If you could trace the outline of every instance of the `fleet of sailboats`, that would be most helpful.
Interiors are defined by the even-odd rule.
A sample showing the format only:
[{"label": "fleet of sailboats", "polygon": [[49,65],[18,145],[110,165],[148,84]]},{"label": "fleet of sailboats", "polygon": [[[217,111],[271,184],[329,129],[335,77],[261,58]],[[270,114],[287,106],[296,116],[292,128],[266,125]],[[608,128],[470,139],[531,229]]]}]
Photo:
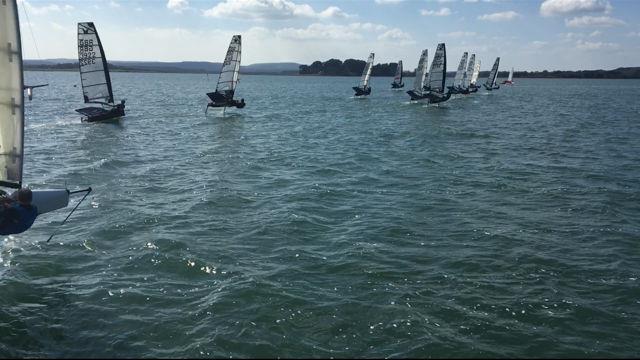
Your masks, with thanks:
[{"label": "fleet of sailboats", "polygon": [[[24,86],[23,63],[19,20],[16,0],[1,0],[0,5],[0,167],[0,187],[7,189],[0,191],[3,197],[11,198],[15,200],[19,190],[23,185],[23,172],[25,165],[24,142],[24,128],[25,124],[24,107],[24,90],[28,91],[31,98],[31,89],[39,86]],[[63,208],[68,205],[70,194],[85,192],[89,193],[91,188],[72,192],[66,189],[44,189],[32,190],[32,198],[31,205],[36,207],[38,215]],[[0,228],[0,234],[5,235],[19,233],[27,230],[33,223],[34,217],[30,223],[25,223],[21,226],[13,227],[8,231],[4,228]],[[7,192],[13,190],[12,195]]]}]

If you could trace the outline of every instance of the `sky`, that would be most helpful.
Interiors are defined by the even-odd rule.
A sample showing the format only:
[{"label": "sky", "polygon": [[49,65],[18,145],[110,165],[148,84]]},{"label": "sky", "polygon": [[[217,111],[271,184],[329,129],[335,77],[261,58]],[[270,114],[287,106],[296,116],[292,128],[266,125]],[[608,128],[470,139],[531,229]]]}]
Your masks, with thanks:
[{"label": "sky", "polygon": [[77,58],[76,22],[93,21],[101,38],[108,60],[149,61],[199,61],[222,62],[232,35],[242,34],[242,63],[293,62],[308,64],[316,60],[325,61],[332,58],[343,60],[350,58],[365,60],[370,52],[375,52],[375,64],[402,61],[405,69],[415,69],[422,49],[429,49],[430,60],[438,43],[446,42],[448,71],[454,71],[463,52],[475,53],[484,70],[489,69],[497,56],[501,57],[500,68],[533,71],[611,69],[619,67],[640,66],[640,0],[302,0],[18,0],[24,59]]}]

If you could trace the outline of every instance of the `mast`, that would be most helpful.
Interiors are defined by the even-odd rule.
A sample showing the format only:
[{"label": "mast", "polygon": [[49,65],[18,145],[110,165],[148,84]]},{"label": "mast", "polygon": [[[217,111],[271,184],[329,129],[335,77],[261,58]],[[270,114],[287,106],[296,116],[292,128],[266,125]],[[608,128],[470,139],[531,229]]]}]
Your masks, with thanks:
[{"label": "mast", "polygon": [[79,66],[84,98],[84,103],[100,103],[113,104],[114,100],[110,76],[107,63],[102,44],[97,31],[93,22],[80,22],[78,25],[78,48]]},{"label": "mast", "polygon": [[22,183],[24,139],[24,89],[23,68],[18,10],[16,0],[0,0],[0,186],[15,188],[20,188]]},{"label": "mast", "polygon": [[216,92],[222,93],[229,98],[233,98],[234,93],[238,82],[241,59],[241,35],[233,35],[224,60],[222,69],[221,70],[216,87]]}]

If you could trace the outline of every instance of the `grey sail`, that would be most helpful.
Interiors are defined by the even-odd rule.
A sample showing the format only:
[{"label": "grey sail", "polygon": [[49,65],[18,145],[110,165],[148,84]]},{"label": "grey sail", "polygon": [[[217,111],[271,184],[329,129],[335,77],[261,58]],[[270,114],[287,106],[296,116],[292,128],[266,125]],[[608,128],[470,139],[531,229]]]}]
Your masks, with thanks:
[{"label": "grey sail", "polygon": [[241,59],[241,35],[233,35],[228,49],[226,54],[216,87],[216,92],[227,94],[232,98],[238,82]]},{"label": "grey sail", "polygon": [[414,81],[414,87],[413,89],[415,93],[421,94],[423,90],[425,83],[425,79],[427,70],[428,54],[428,50],[424,49],[421,54],[416,71],[416,75]]},{"label": "grey sail", "polygon": [[500,57],[497,57],[492,68],[490,73],[485,83],[485,87],[490,88],[492,88],[496,86],[496,81],[500,59]]},{"label": "grey sail", "polygon": [[446,51],[444,43],[440,43],[437,47],[429,72],[429,80],[428,85],[431,91],[443,93],[445,89],[446,71]]},{"label": "grey sail", "polygon": [[365,68],[363,71],[359,85],[360,88],[365,89],[369,86],[368,85],[370,77],[374,59],[374,53],[370,53],[369,57],[366,64]]},{"label": "grey sail", "polygon": [[17,4],[15,0],[4,1],[0,0],[0,186],[15,188],[21,188],[23,168],[23,138],[24,116],[24,94],[23,69],[21,47],[21,42]]},{"label": "grey sail", "polygon": [[394,83],[397,87],[398,86],[402,84],[402,79],[403,67],[402,60],[399,60],[394,78],[393,85]]},{"label": "grey sail", "polygon": [[93,22],[82,22],[78,24],[78,51],[81,80],[84,99],[84,103],[99,103],[114,104],[113,94],[110,76],[103,48],[97,31]]},{"label": "grey sail", "polygon": [[456,72],[453,86],[456,87],[460,87],[463,85],[463,81],[466,73],[465,70],[466,65],[468,56],[468,52],[464,52]]},{"label": "grey sail", "polygon": [[469,59],[468,63],[467,68],[462,86],[464,88],[469,88],[471,83],[471,79],[473,75],[475,64],[475,54],[472,54]]}]

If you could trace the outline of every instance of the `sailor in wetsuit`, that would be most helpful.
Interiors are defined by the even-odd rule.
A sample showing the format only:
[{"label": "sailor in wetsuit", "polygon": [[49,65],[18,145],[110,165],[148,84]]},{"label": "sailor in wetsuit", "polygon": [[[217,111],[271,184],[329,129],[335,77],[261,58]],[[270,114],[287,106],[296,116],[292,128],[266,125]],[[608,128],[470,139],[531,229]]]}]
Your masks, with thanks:
[{"label": "sailor in wetsuit", "polygon": [[2,197],[0,208],[0,235],[6,235],[22,233],[30,228],[34,222],[38,214],[37,207],[31,204],[32,198],[32,191],[27,188],[23,188],[17,191],[17,201],[10,197]]}]

